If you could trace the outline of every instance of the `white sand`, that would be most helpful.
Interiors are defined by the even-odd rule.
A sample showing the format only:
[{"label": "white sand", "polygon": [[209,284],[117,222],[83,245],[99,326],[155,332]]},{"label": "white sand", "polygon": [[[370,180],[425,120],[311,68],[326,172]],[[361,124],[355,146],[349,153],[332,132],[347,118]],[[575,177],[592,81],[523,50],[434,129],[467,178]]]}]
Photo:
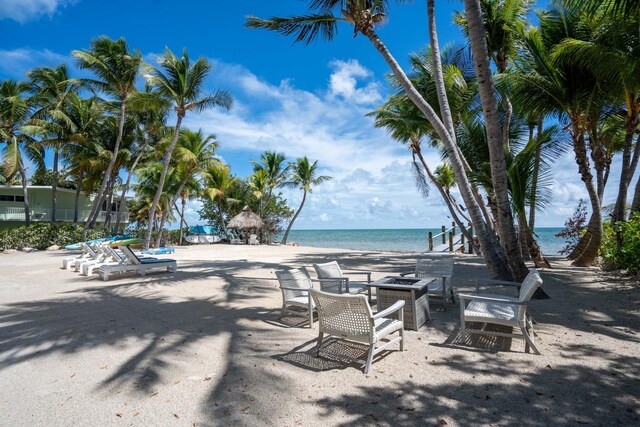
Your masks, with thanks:
[{"label": "white sand", "polygon": [[[605,425],[640,425],[640,292],[637,284],[608,276],[595,269],[572,268],[564,261],[554,260],[554,269],[543,272],[544,288],[552,299],[532,301],[531,310],[538,323],[540,356],[525,353],[522,340],[464,343],[458,336],[458,305],[443,311],[438,301],[432,301],[433,320],[417,332],[409,331],[404,352],[392,351],[376,361],[367,376],[358,365],[313,356],[317,329],[308,329],[302,317],[277,318],[282,301],[273,270],[337,259],[348,269],[372,270],[375,278],[410,269],[417,255],[292,247],[211,245],[179,248],[174,257],[179,261],[178,273],[153,273],[143,278],[130,274],[103,283],[97,276],[88,279],[60,268],[65,251],[0,254],[0,426],[95,425],[265,425],[288,426],[327,425]],[[489,277],[481,258],[458,255],[454,275],[455,290],[472,290],[476,279]],[[365,348],[335,342],[331,349],[345,354]]]}]

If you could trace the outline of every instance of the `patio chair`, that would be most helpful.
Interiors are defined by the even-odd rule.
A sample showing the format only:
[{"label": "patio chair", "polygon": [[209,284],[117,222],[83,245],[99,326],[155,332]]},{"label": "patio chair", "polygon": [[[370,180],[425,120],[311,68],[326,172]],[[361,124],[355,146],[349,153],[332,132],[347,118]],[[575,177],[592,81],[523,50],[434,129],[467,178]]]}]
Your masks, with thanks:
[{"label": "patio chair", "polygon": [[[367,374],[373,361],[374,356],[393,345],[399,343],[400,351],[404,351],[404,328],[403,313],[404,301],[398,301],[390,307],[374,315],[364,295],[340,295],[312,289],[309,291],[318,311],[319,321],[319,334],[317,346],[317,356],[319,354],[325,334],[336,336],[352,341],[363,343],[369,345],[367,360],[356,360],[363,363],[363,372]],[[398,331],[399,336],[390,340],[385,337]],[[398,320],[385,317],[398,311]]]},{"label": "patio chair", "polygon": [[288,309],[287,306],[299,307],[308,310],[309,320],[309,327],[313,328],[313,312],[315,309],[315,305],[308,292],[314,287],[308,272],[304,269],[291,269],[289,270],[281,270],[275,272],[282,293],[283,303],[280,317],[284,317],[287,311],[298,314],[298,312]]},{"label": "patio chair", "polygon": [[447,300],[450,300],[455,303],[452,279],[454,262],[453,257],[446,255],[441,255],[433,258],[422,258],[417,260],[414,272],[410,273],[405,273],[399,274],[403,277],[412,274],[419,278],[434,279],[436,280],[428,285],[429,298],[435,298],[442,299],[443,306],[446,311]]},{"label": "patio chair", "polygon": [[251,245],[259,245],[260,243],[256,234],[252,234],[249,236],[249,240],[248,244]]},{"label": "patio chair", "polygon": [[[494,294],[459,294],[460,306],[461,336],[465,338],[467,333],[474,334],[521,338],[525,340],[525,352],[532,348],[535,354],[541,354],[535,344],[535,332],[532,319],[527,309],[529,301],[535,292],[542,284],[542,279],[536,269],[532,268],[522,283],[506,282],[498,282],[504,284],[510,283],[520,287],[518,297],[513,297]],[[520,329],[521,334],[492,331],[488,331],[484,329],[466,329],[466,322],[476,322],[485,324],[495,324]],[[469,305],[465,304],[468,299]]]},{"label": "patio chair", "polygon": [[[371,272],[355,271],[343,272],[337,261],[333,261],[325,263],[314,263],[313,265],[320,283],[322,291],[334,293],[362,293],[367,292],[369,303],[372,299],[371,294],[371,288],[366,285],[371,282]],[[355,275],[366,276],[366,280],[354,281],[345,275]]]},{"label": "patio chair", "polygon": [[169,272],[177,272],[177,264],[176,260],[167,258],[161,259],[146,257],[140,258],[132,251],[128,245],[124,246],[118,246],[127,261],[121,262],[123,263],[101,265],[98,271],[104,281],[108,281],[110,275],[114,273],[121,273],[129,271],[133,271],[138,273],[142,276],[145,276],[147,271],[151,269],[165,268]]}]

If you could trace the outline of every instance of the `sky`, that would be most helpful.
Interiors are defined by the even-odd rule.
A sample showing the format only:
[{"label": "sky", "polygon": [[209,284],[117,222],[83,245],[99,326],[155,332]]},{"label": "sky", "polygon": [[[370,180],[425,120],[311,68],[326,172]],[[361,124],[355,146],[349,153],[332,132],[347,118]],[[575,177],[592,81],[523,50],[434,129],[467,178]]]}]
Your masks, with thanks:
[{"label": "sky", "polygon": [[[37,66],[55,66],[68,63],[74,76],[81,76],[71,52],[88,48],[90,41],[97,36],[124,37],[131,48],[139,49],[151,65],[168,48],[178,55],[185,47],[192,58],[205,57],[215,66],[205,85],[208,91],[223,89],[231,93],[235,103],[230,111],[218,109],[187,115],[183,125],[215,135],[219,143],[218,153],[236,175],[246,178],[252,171],[251,160],[257,160],[265,150],[284,152],[290,162],[303,156],[318,162],[319,173],[331,176],[331,180],[314,188],[295,224],[294,229],[431,228],[451,223],[447,209],[434,186],[426,199],[415,187],[409,150],[394,140],[382,129],[376,129],[367,114],[384,102],[388,94],[385,77],[390,71],[381,56],[364,36],[353,37],[353,30],[345,24],[332,42],[318,41],[308,46],[292,44],[292,40],[279,34],[243,28],[245,16],[252,15],[264,18],[305,14],[307,2],[300,0],[238,0],[234,2],[183,0],[0,0],[0,79],[24,79],[24,73]],[[426,1],[417,0],[401,5],[391,4],[388,21],[377,32],[401,66],[406,67],[408,54],[425,48],[428,42]],[[570,150],[553,164],[552,202],[537,218],[538,227],[562,226],[582,198],[589,200]],[[458,28],[451,23],[453,11],[463,9],[462,1],[437,1],[436,14],[440,44],[467,43]],[[614,163],[604,203],[613,203],[619,175],[619,165]],[[282,193],[292,207],[297,208],[302,198],[301,190],[284,189]],[[198,217],[199,202],[190,202],[187,209],[189,224],[203,223]],[[428,149],[425,159],[435,168],[441,161],[439,153]]]}]

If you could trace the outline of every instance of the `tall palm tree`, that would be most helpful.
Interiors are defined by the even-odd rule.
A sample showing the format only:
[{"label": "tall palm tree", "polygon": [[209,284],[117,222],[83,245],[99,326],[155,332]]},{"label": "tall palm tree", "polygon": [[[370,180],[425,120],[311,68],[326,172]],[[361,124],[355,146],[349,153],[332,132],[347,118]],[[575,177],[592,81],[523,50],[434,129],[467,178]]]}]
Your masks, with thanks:
[{"label": "tall palm tree", "polygon": [[[212,69],[212,67],[205,58],[201,57],[197,61],[192,63],[185,48],[181,58],[177,58],[167,47],[164,55],[160,60],[161,69],[149,66],[145,76],[152,87],[162,96],[171,100],[176,116],[176,122],[173,139],[165,151],[163,169],[159,179],[157,191],[150,208],[150,219],[155,215],[156,208],[163,191],[164,183],[171,159],[179,137],[182,122],[187,112],[191,111],[198,112],[217,106],[229,109],[232,104],[232,97],[225,91],[218,91],[212,95],[203,95],[203,87],[205,79]],[[152,224],[151,219],[143,244],[146,249],[149,245],[152,231]]]},{"label": "tall palm tree", "polygon": [[233,202],[229,197],[237,180],[237,177],[232,177],[229,167],[221,163],[210,166],[203,175],[204,179],[203,187],[203,193],[218,206],[218,210],[220,223],[222,227],[225,238],[228,237],[225,219],[225,206],[229,201]]},{"label": "tall palm tree", "polygon": [[33,94],[32,101],[36,108],[30,121],[32,125],[37,126],[40,134],[44,137],[41,142],[44,146],[53,147],[52,196],[51,221],[56,222],[58,176],[60,151],[63,145],[70,142],[71,135],[76,133],[77,127],[68,115],[69,104],[77,92],[76,87],[69,79],[67,65],[63,64],[55,68],[45,67],[38,67],[27,73],[28,83]]},{"label": "tall palm tree", "polygon": [[89,70],[95,75],[95,79],[79,79],[78,81],[91,87],[98,92],[103,93],[115,100],[119,110],[118,123],[118,131],[111,159],[105,170],[98,192],[91,209],[91,213],[85,224],[84,229],[93,228],[106,195],[107,186],[112,176],[114,167],[122,139],[126,116],[127,102],[136,91],[135,83],[142,61],[141,53],[137,50],[133,51],[130,50],[125,39],[121,38],[115,41],[105,36],[93,39],[88,50],[82,51],[73,51],[73,55],[77,58],[80,68]]},{"label": "tall palm tree", "polygon": [[259,204],[258,214],[261,218],[263,215],[263,202],[269,186],[269,178],[266,170],[262,168],[259,168],[254,170],[252,174],[249,177],[248,183],[252,190],[255,198],[258,199],[258,206]]},{"label": "tall palm tree", "polygon": [[[180,171],[180,181],[175,192],[169,192],[170,195],[169,210],[173,208],[178,198],[183,195],[183,191],[188,182],[198,173],[206,170],[217,161],[216,152],[218,145],[214,135],[203,136],[202,130],[194,131],[185,128],[181,130],[177,145],[175,151],[174,159],[175,163],[174,169]],[[160,222],[156,244],[158,247],[162,237],[165,215]]]},{"label": "tall palm tree", "polygon": [[[512,269],[510,261],[507,265],[502,255],[502,249],[485,223],[482,211],[474,195],[471,184],[466,174],[465,164],[457,147],[450,117],[446,116],[448,108],[441,108],[441,112],[445,117],[441,118],[417,90],[376,32],[376,27],[386,19],[388,2],[381,0],[309,0],[309,6],[314,12],[307,15],[287,18],[275,17],[266,20],[252,16],[247,18],[245,25],[250,28],[261,28],[278,32],[287,36],[293,36],[296,42],[308,44],[320,37],[329,41],[336,35],[338,22],[345,22],[353,26],[354,35],[362,34],[368,39],[389,65],[395,77],[413,103],[417,106],[431,124],[442,141],[454,169],[461,194],[474,225],[480,245],[488,267],[493,277],[505,279],[523,279],[522,268]],[[446,95],[442,89],[442,76],[436,77],[439,103],[444,106]],[[432,51],[435,57],[440,53],[432,36]],[[430,19],[430,27],[435,34],[435,19]],[[431,2],[429,9],[434,11],[434,4]],[[507,204],[506,209],[511,209]]]},{"label": "tall palm tree", "polygon": [[290,163],[289,169],[290,171],[288,180],[286,185],[292,187],[297,187],[303,191],[303,198],[299,206],[290,222],[282,239],[281,244],[286,244],[290,230],[302,209],[306,200],[307,194],[312,192],[312,186],[318,185],[331,179],[330,176],[323,175],[317,176],[317,160],[311,164],[306,156],[304,157],[297,159],[295,163]]},{"label": "tall palm tree", "polygon": [[25,166],[23,160],[23,151],[31,160],[42,160],[42,154],[38,149],[29,135],[24,132],[24,128],[30,113],[30,103],[26,96],[29,89],[25,83],[5,79],[0,85],[0,140],[6,143],[3,152],[3,167],[6,180],[11,180],[15,174],[19,173],[22,183],[24,202],[25,224],[30,226],[30,212],[27,186],[28,180]]},{"label": "tall palm tree", "polygon": [[268,206],[271,200],[274,189],[281,187],[286,179],[288,170],[285,165],[286,156],[282,153],[278,153],[274,151],[267,151],[261,154],[259,162],[253,161],[252,162],[254,166],[254,172],[261,170],[264,170],[266,177],[267,194],[264,203]]}]

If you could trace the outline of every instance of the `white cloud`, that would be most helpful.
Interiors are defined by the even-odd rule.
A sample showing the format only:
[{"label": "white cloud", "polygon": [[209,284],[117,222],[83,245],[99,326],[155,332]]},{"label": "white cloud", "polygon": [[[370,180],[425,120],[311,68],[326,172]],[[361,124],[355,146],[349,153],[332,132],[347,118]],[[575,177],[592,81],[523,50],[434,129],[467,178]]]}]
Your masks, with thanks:
[{"label": "white cloud", "polygon": [[52,16],[57,10],[73,4],[78,0],[2,0],[0,3],[0,19],[10,19],[23,24],[29,21],[37,20],[44,15]]},{"label": "white cloud", "polygon": [[369,70],[364,67],[356,60],[341,61],[337,60],[331,62],[330,65],[334,71],[331,75],[329,81],[329,85],[330,93],[334,96],[339,96],[352,101],[358,104],[369,104],[381,101],[380,85],[376,82],[371,82],[361,88],[357,88],[358,78],[369,78],[373,75]]},{"label": "white cloud", "polygon": [[37,50],[25,48],[20,48],[13,50],[4,50],[0,49],[0,73],[15,78],[23,78],[25,73],[38,66],[57,66],[63,63],[74,64],[71,57],[47,50]]}]

